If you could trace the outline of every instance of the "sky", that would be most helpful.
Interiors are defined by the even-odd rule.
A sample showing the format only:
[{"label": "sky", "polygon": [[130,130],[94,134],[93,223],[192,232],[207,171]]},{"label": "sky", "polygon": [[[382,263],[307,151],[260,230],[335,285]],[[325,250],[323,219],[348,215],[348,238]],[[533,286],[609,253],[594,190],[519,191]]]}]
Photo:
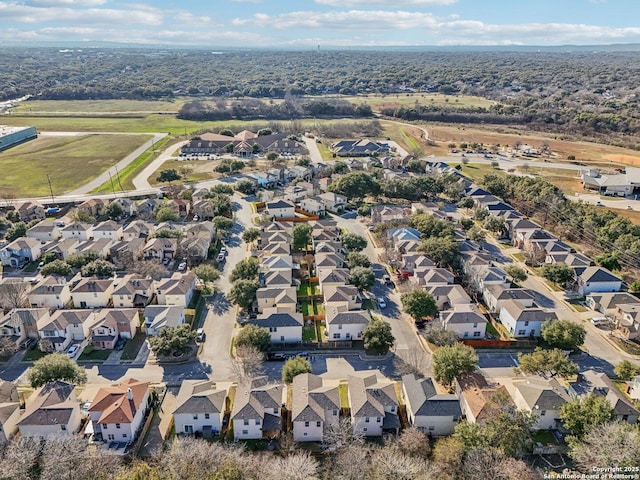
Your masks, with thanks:
[{"label": "sky", "polygon": [[133,44],[220,47],[341,48],[361,46],[394,46],[597,45],[640,42],[640,5],[637,0],[182,0],[132,0],[0,0],[0,45],[106,41]]}]

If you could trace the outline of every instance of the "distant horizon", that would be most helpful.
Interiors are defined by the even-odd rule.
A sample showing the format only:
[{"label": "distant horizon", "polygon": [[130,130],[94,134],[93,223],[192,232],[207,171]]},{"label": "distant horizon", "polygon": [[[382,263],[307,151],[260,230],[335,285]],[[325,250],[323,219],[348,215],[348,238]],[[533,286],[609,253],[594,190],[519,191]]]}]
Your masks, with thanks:
[{"label": "distant horizon", "polygon": [[534,2],[508,2],[504,0],[333,0],[233,0],[208,4],[194,0],[158,0],[151,2],[128,0],[0,0],[0,44],[53,44],[57,42],[110,42],[117,38],[119,43],[180,47],[201,46],[208,48],[234,47],[300,49],[366,47],[370,48],[411,47],[515,46],[524,47],[580,46],[640,43],[640,28],[632,12],[637,10],[637,3],[630,0],[538,0]]}]

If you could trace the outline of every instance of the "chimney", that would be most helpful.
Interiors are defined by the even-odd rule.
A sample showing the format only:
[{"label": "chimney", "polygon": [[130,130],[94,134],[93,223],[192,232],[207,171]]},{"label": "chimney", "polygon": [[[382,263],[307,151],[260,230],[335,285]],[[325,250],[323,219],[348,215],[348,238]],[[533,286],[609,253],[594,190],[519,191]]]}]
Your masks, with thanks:
[{"label": "chimney", "polygon": [[127,391],[127,396],[130,401],[134,400],[133,399],[133,393],[131,388],[128,388]]}]

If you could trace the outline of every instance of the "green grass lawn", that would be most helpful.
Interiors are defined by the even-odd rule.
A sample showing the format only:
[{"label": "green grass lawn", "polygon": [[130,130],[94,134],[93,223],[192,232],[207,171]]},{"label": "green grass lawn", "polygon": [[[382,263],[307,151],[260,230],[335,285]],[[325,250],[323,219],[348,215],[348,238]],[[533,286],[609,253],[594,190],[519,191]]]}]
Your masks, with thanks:
[{"label": "green grass lawn", "polygon": [[348,394],[348,385],[345,383],[343,383],[338,386],[340,402],[341,408],[347,408],[351,405],[349,405]]},{"label": "green grass lawn", "polygon": [[551,431],[547,430],[539,430],[532,434],[532,440],[534,443],[538,442],[544,445],[556,445],[557,441]]},{"label": "green grass lawn", "polygon": [[36,346],[26,352],[25,356],[23,357],[23,361],[28,361],[32,362],[37,360],[47,355],[47,354],[43,352]]},{"label": "green grass lawn", "polygon": [[26,273],[32,273],[36,271],[39,264],[39,260],[38,260],[28,263],[23,270]]},{"label": "green grass lawn", "polygon": [[305,316],[309,316],[314,314],[313,311],[313,306],[311,301],[306,300],[301,302],[300,303],[301,307],[301,311],[304,317]]},{"label": "green grass lawn", "polygon": [[186,99],[177,99],[169,101],[137,100],[107,99],[107,100],[31,100],[27,102],[20,102],[13,110],[13,114],[30,115],[65,113],[72,114],[98,113],[162,112],[165,111],[177,112],[185,102]]},{"label": "green grass lawn", "polygon": [[333,156],[333,154],[329,149],[327,145],[323,143],[318,143],[316,144],[321,155],[323,160],[327,161],[331,161],[336,160]]},{"label": "green grass lawn", "polygon": [[314,324],[310,324],[312,325],[306,325],[303,327],[302,338],[304,342],[315,342],[316,340],[316,329]]},{"label": "green grass lawn", "polygon": [[609,339],[621,349],[626,352],[632,355],[640,355],[640,345],[636,343],[631,341],[625,340],[615,337],[609,337]]},{"label": "green grass lawn", "polygon": [[0,190],[7,190],[19,196],[47,196],[51,193],[46,179],[49,174],[54,195],[58,195],[81,186],[108,169],[149,139],[147,135],[124,135],[89,135],[65,137],[41,137],[3,152],[0,156],[0,168],[3,173],[0,177]]},{"label": "green grass lawn", "polygon": [[92,346],[88,345],[83,351],[81,355],[79,356],[78,361],[100,361],[100,362],[104,361],[110,356],[111,350],[96,349]]},{"label": "green grass lawn", "polygon": [[516,260],[520,262],[524,262],[525,260],[524,255],[521,253],[510,254]]},{"label": "green grass lawn", "polygon": [[124,360],[134,360],[143,344],[146,339],[146,336],[144,332],[138,331],[134,337],[134,338],[127,341],[122,352],[121,359]]},{"label": "green grass lawn", "polygon": [[584,312],[588,310],[582,303],[584,300],[584,298],[580,299],[571,299],[567,301],[576,312]]},{"label": "green grass lawn", "polygon": [[487,323],[486,329],[486,333],[487,333],[491,335],[498,339],[501,338],[500,334],[496,328],[494,327],[492,323]]},{"label": "green grass lawn", "polygon": [[463,165],[460,171],[466,176],[470,178],[476,182],[482,182],[486,174],[500,172],[500,170],[495,169],[489,164],[478,164],[468,163],[470,164]]}]

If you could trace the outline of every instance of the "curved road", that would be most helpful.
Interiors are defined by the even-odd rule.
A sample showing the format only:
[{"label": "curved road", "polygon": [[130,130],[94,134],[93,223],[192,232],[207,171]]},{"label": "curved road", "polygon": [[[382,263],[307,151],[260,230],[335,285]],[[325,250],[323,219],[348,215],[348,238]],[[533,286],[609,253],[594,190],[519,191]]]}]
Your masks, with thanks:
[{"label": "curved road", "polygon": [[139,174],[135,177],[132,181],[136,190],[141,190],[153,188],[149,183],[148,180],[159,167],[166,161],[175,158],[171,153],[189,142],[187,141],[182,141],[168,147]]}]

